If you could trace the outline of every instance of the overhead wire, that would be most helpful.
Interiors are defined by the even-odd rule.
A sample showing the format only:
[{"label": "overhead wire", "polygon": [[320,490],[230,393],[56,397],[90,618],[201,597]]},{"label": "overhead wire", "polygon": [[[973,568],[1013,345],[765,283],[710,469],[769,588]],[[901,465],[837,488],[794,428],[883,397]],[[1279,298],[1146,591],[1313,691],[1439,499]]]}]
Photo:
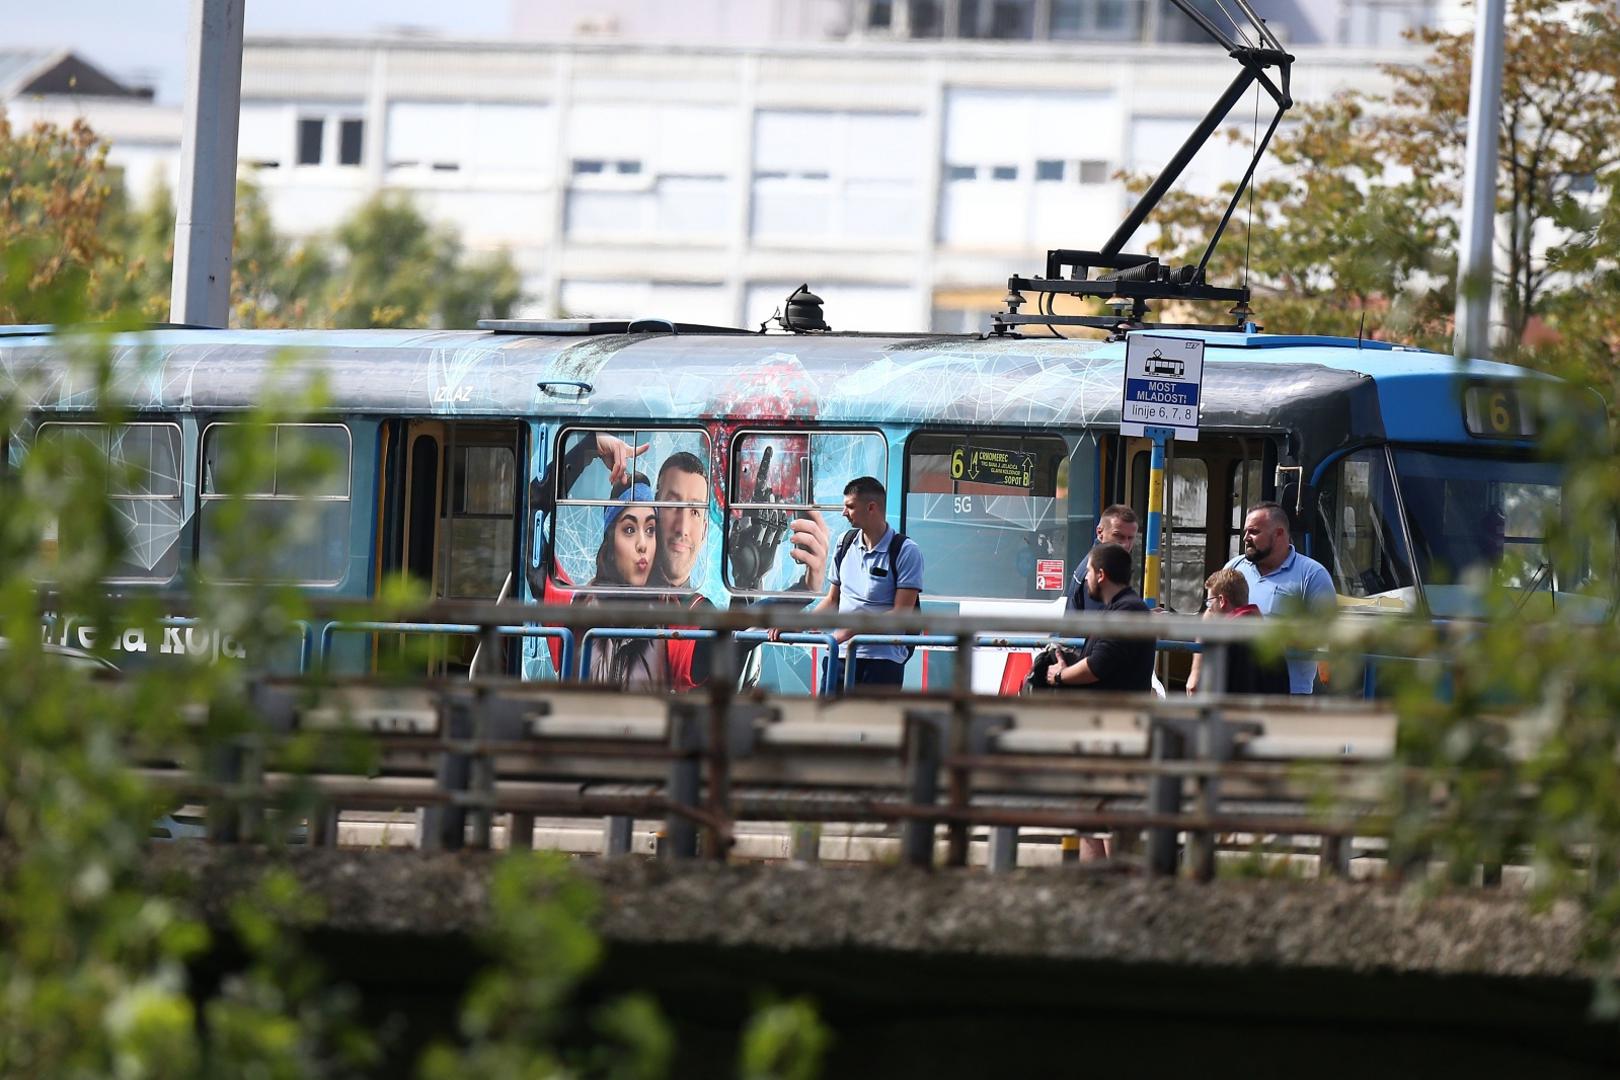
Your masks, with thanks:
[{"label": "overhead wire", "polygon": [[1231,24],[1236,35],[1246,47],[1252,48],[1256,47],[1247,29],[1239,21],[1228,7],[1224,0],[1215,0],[1216,5]]}]

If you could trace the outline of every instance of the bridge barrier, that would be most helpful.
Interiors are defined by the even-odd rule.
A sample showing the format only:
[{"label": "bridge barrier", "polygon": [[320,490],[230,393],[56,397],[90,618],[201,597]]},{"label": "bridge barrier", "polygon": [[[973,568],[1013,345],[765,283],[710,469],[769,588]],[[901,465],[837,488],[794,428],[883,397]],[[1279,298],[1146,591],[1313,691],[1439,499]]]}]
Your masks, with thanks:
[{"label": "bridge barrier", "polygon": [[[254,691],[263,729],[242,743],[219,748],[202,774],[155,766],[154,778],[209,802],[211,836],[224,841],[262,835],[266,799],[305,781],[334,809],[311,826],[314,843],[332,842],[339,810],[412,806],[425,811],[418,842],[440,847],[489,846],[498,814],[521,845],[532,833],[535,816],[664,819],[669,857],[725,857],[739,821],[884,823],[899,828],[908,859],[932,862],[935,836],[943,829],[947,865],[965,865],[970,828],[1114,830],[1126,839],[1145,835],[1144,866],[1161,874],[1182,862],[1199,878],[1211,874],[1217,837],[1232,833],[1309,835],[1340,870],[1353,849],[1333,838],[1379,837],[1386,829],[1379,808],[1394,743],[1394,716],[1342,700],[1229,699],[1214,674],[1227,644],[1263,634],[1257,619],[1205,622],[1173,615],[1146,619],[1109,613],[974,618],[909,612],[837,615],[778,609],[681,611],[686,633],[711,633],[713,676],[700,692],[679,696],[568,682],[525,682],[485,677],[455,684],[378,685],[338,681],[260,680]],[[962,664],[948,693],[798,697],[737,690],[739,648],[762,637],[761,623],[826,646],[829,627],[864,635],[917,637],[963,651],[978,645],[1031,645],[1098,634],[1170,640],[1210,654],[1212,673],[1196,696],[1168,699],[1092,692],[1008,698],[974,695]],[[318,637],[322,655],[341,632],[469,632],[489,641],[524,634],[582,641],[569,667],[578,672],[591,630],[670,633],[669,627],[637,626],[670,614],[626,605],[544,607],[510,604],[435,605],[408,621],[331,618]],[[382,766],[376,777],[317,774],[300,780],[277,762],[278,741],[290,735],[356,727],[377,748]],[[1330,647],[1366,650],[1368,624],[1342,619],[1313,625],[1314,637]],[[1336,798],[1333,813],[1320,814],[1295,772],[1302,764],[1323,770]],[[998,833],[998,852],[1016,846],[1017,831]]]},{"label": "bridge barrier", "polygon": [[[311,843],[335,842],[336,811],[412,807],[425,811],[417,840],[425,848],[489,847],[497,815],[507,815],[510,843],[523,846],[538,816],[602,818],[619,838],[608,850],[626,850],[629,820],[663,817],[669,858],[723,857],[741,821],[886,823],[900,827],[903,858],[917,866],[933,865],[937,829],[989,827],[1003,851],[1016,848],[1017,829],[1030,828],[1147,833],[1146,868],[1172,874],[1181,862],[1201,880],[1213,875],[1216,833],[1319,835],[1324,852],[1338,836],[1378,836],[1379,769],[1393,747],[1393,717],[1360,706],[1278,708],[1258,699],[1229,699],[1220,708],[1107,694],[1081,708],[1063,695],[1017,698],[897,695],[818,698],[759,696],[723,704],[698,694],[675,698],[595,686],[491,681],[420,686],[349,682],[318,688],[298,680],[263,680],[253,690],[264,732],[216,754],[200,779],[173,770],[148,773],[177,791],[209,802],[210,837],[223,843],[261,838],[268,801],[301,782],[311,784],[335,812],[312,815]],[[276,767],[276,745],[296,734],[351,728],[365,732],[380,754],[377,774],[366,778],[324,773],[301,779]],[[1309,813],[1312,792],[1292,771],[1311,761],[1328,768],[1341,799],[1335,815]],[[1360,736],[1311,737],[1324,722]]]}]

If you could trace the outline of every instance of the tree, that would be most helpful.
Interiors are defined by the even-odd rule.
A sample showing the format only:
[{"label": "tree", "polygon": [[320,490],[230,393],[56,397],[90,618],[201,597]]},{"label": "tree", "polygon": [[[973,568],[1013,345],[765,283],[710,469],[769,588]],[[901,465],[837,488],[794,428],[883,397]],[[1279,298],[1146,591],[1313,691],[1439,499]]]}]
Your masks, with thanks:
[{"label": "tree", "polygon": [[0,311],[0,321],[18,323],[49,321],[59,314],[52,305],[65,300],[83,302],[92,279],[105,271],[112,254],[104,230],[115,193],[106,162],[106,148],[81,118],[65,129],[41,123],[20,134],[0,112],[0,250],[20,259],[5,268],[9,278],[26,272],[26,279],[12,282]]},{"label": "tree", "polygon": [[[1387,96],[1346,95],[1327,105],[1302,110],[1302,119],[1275,140],[1275,154],[1287,175],[1255,185],[1253,237],[1246,236],[1243,211],[1236,216],[1219,265],[1226,281],[1251,238],[1256,291],[1310,304],[1315,318],[1351,330],[1364,312],[1371,323],[1439,341],[1454,293],[1473,35],[1425,28],[1412,37],[1429,51],[1418,63],[1385,67],[1394,85]],[[1606,185],[1620,158],[1620,12],[1604,0],[1513,0],[1506,32],[1498,186],[1499,277],[1507,342],[1517,348],[1533,318],[1555,308],[1551,294],[1588,287],[1591,269],[1565,257],[1567,242],[1580,236],[1588,215],[1581,189]],[[1162,242],[1181,255],[1198,251],[1226,200],[1183,196],[1164,205]],[[1266,308],[1302,316],[1296,305],[1267,300]]]},{"label": "tree", "polygon": [[317,325],[325,316],[327,297],[335,277],[329,247],[317,237],[294,242],[276,230],[260,188],[250,179],[241,179],[237,185],[235,235],[233,246],[232,322],[241,327],[293,327]]},{"label": "tree", "polygon": [[166,322],[170,313],[174,239],[176,218],[172,193],[164,183],[153,186],[142,205],[131,210],[124,188],[116,187],[106,230],[113,264],[95,278],[91,309],[102,313],[128,309],[147,322]]},{"label": "tree", "polygon": [[[1361,135],[1368,122],[1366,104],[1346,95],[1324,104],[1304,107],[1301,122],[1275,139],[1272,153],[1285,172],[1256,182],[1252,195],[1252,232],[1249,204],[1241,205],[1208,268],[1210,280],[1223,284],[1248,283],[1257,292],[1257,312],[1269,326],[1301,333],[1356,334],[1364,317],[1373,331],[1390,330],[1408,338],[1434,338],[1436,324],[1450,314],[1450,289],[1444,284],[1445,262],[1454,244],[1454,226],[1432,198],[1422,177],[1390,184],[1377,150]],[[1201,257],[1235,186],[1228,185],[1224,197],[1214,198],[1173,191],[1161,204],[1156,249],[1190,261]],[[1132,187],[1146,187],[1145,179],[1135,179]]]},{"label": "tree", "polygon": [[471,326],[480,317],[507,317],[522,294],[517,272],[504,252],[470,263],[464,262],[460,243],[447,230],[432,227],[406,196],[386,192],[365,203],[335,231],[342,258],[342,273],[331,299],[329,313],[332,326]]}]

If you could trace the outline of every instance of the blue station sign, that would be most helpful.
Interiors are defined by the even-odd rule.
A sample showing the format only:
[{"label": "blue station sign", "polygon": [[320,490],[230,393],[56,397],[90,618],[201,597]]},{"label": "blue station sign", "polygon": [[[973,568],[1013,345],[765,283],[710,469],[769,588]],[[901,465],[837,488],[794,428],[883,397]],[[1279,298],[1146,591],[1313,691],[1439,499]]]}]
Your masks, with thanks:
[{"label": "blue station sign", "polygon": [[1194,441],[1198,438],[1204,344],[1203,340],[1136,333],[1128,336],[1120,429],[1123,435],[1145,436],[1153,428],[1172,430],[1176,439]]}]

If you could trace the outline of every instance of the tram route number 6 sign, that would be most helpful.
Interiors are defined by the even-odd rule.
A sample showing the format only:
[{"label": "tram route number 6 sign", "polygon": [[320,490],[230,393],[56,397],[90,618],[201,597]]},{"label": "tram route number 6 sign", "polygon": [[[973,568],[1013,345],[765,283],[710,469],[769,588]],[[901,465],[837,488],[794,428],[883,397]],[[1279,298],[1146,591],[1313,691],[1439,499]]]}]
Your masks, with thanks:
[{"label": "tram route number 6 sign", "polygon": [[1198,437],[1202,376],[1205,344],[1203,340],[1133,333],[1127,339],[1124,391],[1121,404],[1120,431],[1122,435],[1146,436],[1151,428],[1172,429],[1177,440],[1196,441]]}]

